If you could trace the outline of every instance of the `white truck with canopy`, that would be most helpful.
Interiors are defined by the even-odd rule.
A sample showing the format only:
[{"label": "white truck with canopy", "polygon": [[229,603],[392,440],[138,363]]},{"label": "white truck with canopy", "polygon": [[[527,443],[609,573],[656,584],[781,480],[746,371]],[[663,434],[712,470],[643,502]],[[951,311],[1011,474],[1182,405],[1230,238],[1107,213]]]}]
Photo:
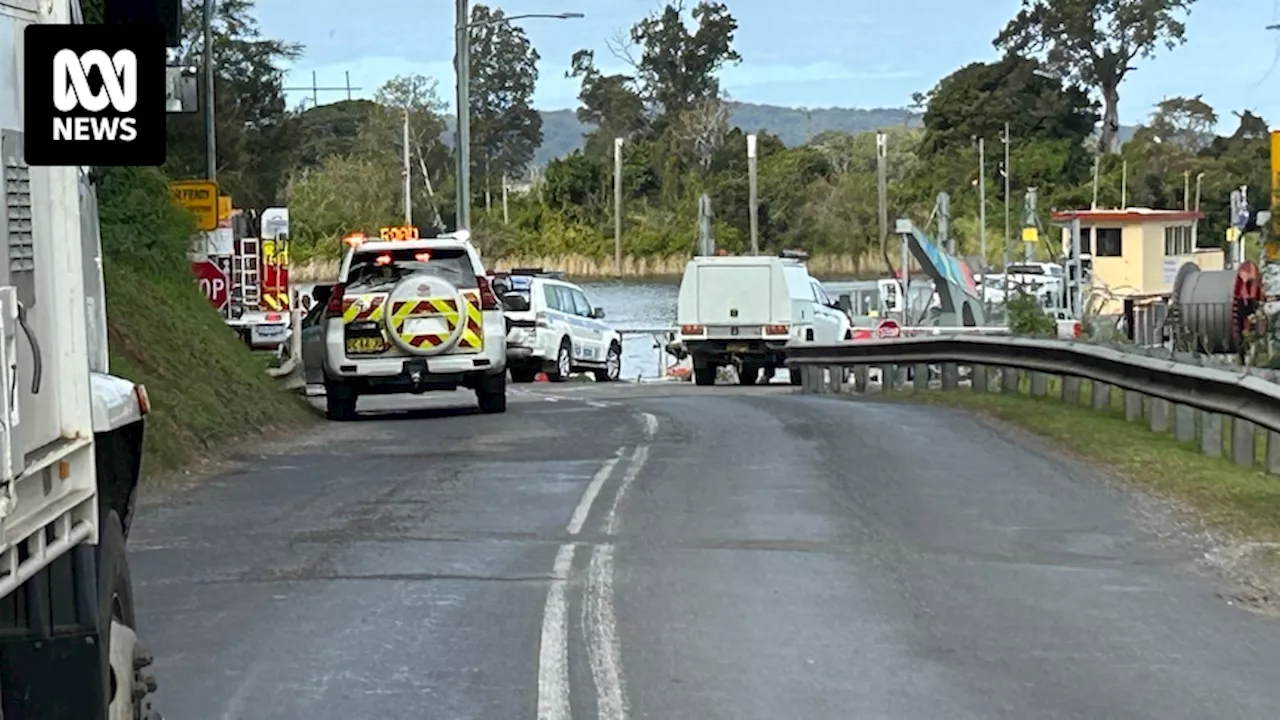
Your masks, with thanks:
[{"label": "white truck with canopy", "polygon": [[160,717],[149,704],[155,681],[141,672],[151,661],[138,642],[125,542],[134,513],[148,396],[142,387],[108,374],[107,327],[96,197],[88,167],[30,167],[25,163],[22,84],[24,72],[23,29],[30,24],[69,24],[82,22],[77,0],[7,0],[0,7],[0,151],[5,182],[0,187],[0,229],[7,251],[0,259],[0,717],[51,720],[154,720]]}]

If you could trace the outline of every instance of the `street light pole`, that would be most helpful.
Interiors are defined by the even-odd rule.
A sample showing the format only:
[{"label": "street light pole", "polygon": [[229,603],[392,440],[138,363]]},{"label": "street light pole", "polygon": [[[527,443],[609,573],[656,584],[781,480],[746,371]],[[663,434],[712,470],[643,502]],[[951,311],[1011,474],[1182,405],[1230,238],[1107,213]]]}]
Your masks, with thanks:
[{"label": "street light pole", "polygon": [[213,51],[213,18],[214,0],[204,0],[203,21],[203,27],[205,86],[205,104],[204,113],[207,161],[207,179],[216,182],[216,137],[214,109],[214,78]]},{"label": "street light pole", "polygon": [[457,230],[470,230],[470,142],[469,87],[470,56],[469,43],[469,0],[456,0],[456,46],[457,102],[455,137],[455,148],[457,159],[457,181],[456,226]]},{"label": "street light pole", "polygon": [[470,114],[469,109],[470,59],[469,34],[472,28],[529,18],[576,19],[585,17],[582,13],[565,13],[551,14],[535,13],[507,16],[477,23],[469,22],[470,13],[468,0],[456,0],[455,42],[456,46],[455,71],[457,76],[455,146],[457,161],[457,174],[456,227],[460,230],[471,228],[470,149]]}]

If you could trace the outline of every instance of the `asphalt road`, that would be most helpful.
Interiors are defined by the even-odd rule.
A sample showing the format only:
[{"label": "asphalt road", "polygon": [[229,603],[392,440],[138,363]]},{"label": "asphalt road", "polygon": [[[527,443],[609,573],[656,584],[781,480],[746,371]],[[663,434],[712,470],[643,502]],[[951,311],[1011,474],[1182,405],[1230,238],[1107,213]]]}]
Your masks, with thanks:
[{"label": "asphalt road", "polygon": [[1275,718],[1280,707],[1280,622],[1232,607],[1215,596],[1219,581],[1196,570],[1190,550],[1155,538],[1125,497],[1085,467],[1019,443],[1007,432],[946,409],[799,396],[790,388],[540,386],[523,388],[502,417],[473,414],[470,395],[381,400],[362,421],[332,425],[287,452],[243,459],[246,467],[142,514],[130,543],[141,632],[156,656],[160,707],[168,720],[603,719],[707,720],[989,718]]}]

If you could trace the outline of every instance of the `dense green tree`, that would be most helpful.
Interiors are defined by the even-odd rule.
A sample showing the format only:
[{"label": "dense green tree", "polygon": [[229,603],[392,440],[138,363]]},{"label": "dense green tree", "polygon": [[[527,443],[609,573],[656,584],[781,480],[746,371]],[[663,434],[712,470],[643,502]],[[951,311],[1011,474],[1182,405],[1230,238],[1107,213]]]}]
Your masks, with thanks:
[{"label": "dense green tree", "polygon": [[695,26],[691,32],[686,20],[683,2],[669,2],[660,10],[633,26],[630,31],[630,39],[640,51],[635,66],[642,94],[654,112],[673,118],[707,100],[721,97],[717,73],[725,64],[738,62],[741,58],[732,45],[738,24],[724,3],[700,0],[689,12]]},{"label": "dense green tree", "polygon": [[645,109],[643,100],[635,88],[634,77],[622,74],[603,75],[595,66],[593,52],[589,50],[580,50],[572,56],[570,71],[565,76],[580,78],[581,86],[578,98],[581,106],[576,111],[577,121],[593,126],[587,141],[587,153],[600,154],[605,151],[611,151],[614,138],[631,138],[645,126]]},{"label": "dense green tree", "polygon": [[476,185],[488,195],[500,188],[504,177],[514,178],[524,173],[542,139],[542,122],[540,114],[532,107],[532,98],[538,76],[537,64],[539,56],[523,29],[507,21],[502,11],[478,4],[472,7],[470,35],[470,79],[471,147],[473,175],[481,180]]},{"label": "dense green tree", "polygon": [[1184,41],[1185,27],[1181,17],[1187,13],[1196,0],[1022,0],[1022,8],[993,41],[997,47],[1024,56],[1042,56],[1046,68],[1061,77],[1097,90],[1103,99],[1103,123],[1099,146],[1104,152],[1113,153],[1118,149],[1117,136],[1120,128],[1118,111],[1119,87],[1138,59],[1151,57],[1160,46],[1172,47]]}]

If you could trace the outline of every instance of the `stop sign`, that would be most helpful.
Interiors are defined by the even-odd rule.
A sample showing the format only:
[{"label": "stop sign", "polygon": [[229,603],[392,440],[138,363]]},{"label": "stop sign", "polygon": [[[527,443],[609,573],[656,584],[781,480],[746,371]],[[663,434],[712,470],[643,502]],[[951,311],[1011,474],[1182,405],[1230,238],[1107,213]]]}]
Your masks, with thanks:
[{"label": "stop sign", "polygon": [[218,265],[212,261],[192,262],[192,269],[197,279],[199,287],[216,310],[222,311],[228,303],[228,282],[226,276]]},{"label": "stop sign", "polygon": [[901,327],[896,321],[889,319],[885,319],[878,324],[877,329],[878,338],[887,339],[898,338],[901,334]]}]

